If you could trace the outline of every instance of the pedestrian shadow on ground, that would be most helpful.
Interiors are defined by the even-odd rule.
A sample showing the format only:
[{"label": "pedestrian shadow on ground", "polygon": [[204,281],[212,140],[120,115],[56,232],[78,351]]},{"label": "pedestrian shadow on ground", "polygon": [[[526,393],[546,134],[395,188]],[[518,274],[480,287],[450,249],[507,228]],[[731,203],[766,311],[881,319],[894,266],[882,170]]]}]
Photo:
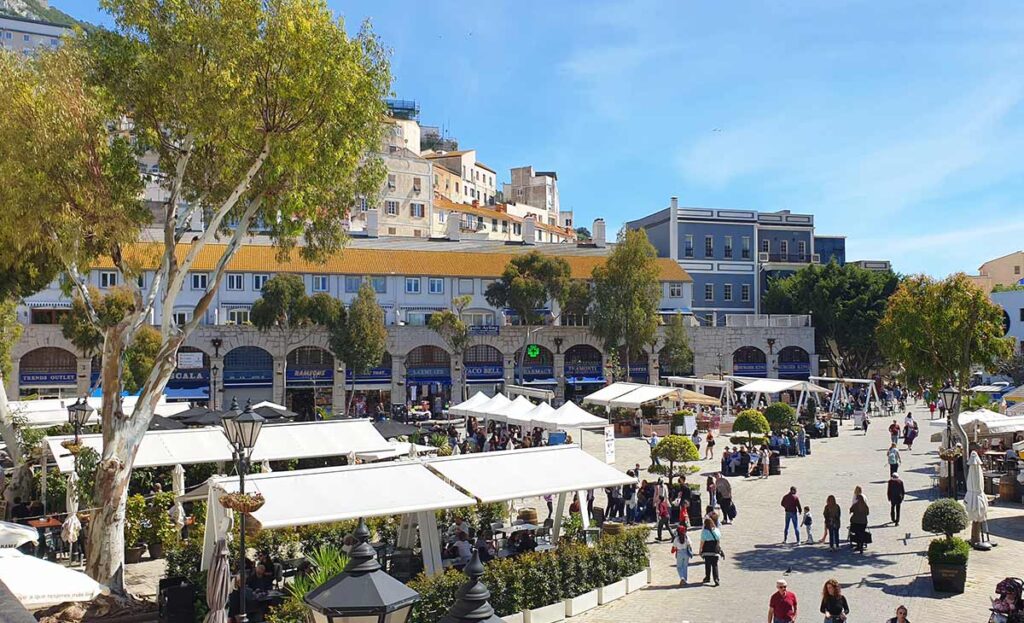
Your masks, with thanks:
[{"label": "pedestrian shadow on ground", "polygon": [[923,488],[905,491],[905,495],[907,499],[932,500],[936,498],[938,493],[936,488],[931,486]]},{"label": "pedestrian shadow on ground", "polygon": [[823,545],[808,545],[796,546],[775,544],[771,545],[755,545],[754,549],[736,553],[732,557],[740,569],[755,571],[776,571],[789,570],[798,572],[828,568],[855,568],[864,567],[883,568],[895,564],[894,560],[886,559],[894,554],[888,553],[877,555],[869,548],[863,553],[855,553],[844,543],[839,551],[833,552]]},{"label": "pedestrian shadow on ground", "polygon": [[930,574],[897,576],[881,573],[873,573],[865,576],[860,582],[853,583],[849,586],[865,587],[878,589],[886,594],[901,597],[926,597],[940,599],[955,597],[957,594],[947,593],[939,593],[934,591]]}]

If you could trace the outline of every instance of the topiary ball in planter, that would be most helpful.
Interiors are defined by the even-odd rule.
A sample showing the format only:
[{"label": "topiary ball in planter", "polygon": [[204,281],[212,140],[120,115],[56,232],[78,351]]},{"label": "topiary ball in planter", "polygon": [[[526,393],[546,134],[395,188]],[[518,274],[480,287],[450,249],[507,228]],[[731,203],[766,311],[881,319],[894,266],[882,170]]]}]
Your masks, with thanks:
[{"label": "topiary ball in planter", "polygon": [[947,539],[951,539],[956,534],[967,528],[969,524],[969,518],[963,505],[957,500],[950,498],[944,498],[931,502],[922,517],[922,528],[928,532],[945,535]]},{"label": "topiary ball in planter", "polygon": [[956,499],[944,498],[930,503],[922,518],[922,528],[930,533],[943,534],[945,538],[933,540],[929,545],[928,556],[934,590],[938,592],[953,593],[963,593],[966,580],[967,563],[970,551],[969,544],[962,539],[952,536],[966,528],[970,522],[965,509]]}]

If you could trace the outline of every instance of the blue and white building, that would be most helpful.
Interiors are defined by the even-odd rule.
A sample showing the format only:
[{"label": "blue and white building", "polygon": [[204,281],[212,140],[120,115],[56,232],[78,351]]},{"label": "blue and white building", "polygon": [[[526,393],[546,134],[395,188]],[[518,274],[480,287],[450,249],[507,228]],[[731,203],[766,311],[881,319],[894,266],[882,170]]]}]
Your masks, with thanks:
[{"label": "blue and white building", "polygon": [[629,229],[644,229],[661,256],[675,259],[693,278],[693,313],[702,324],[723,325],[726,315],[762,313],[761,300],[771,278],[789,274],[812,263],[826,263],[833,260],[846,264],[845,238],[840,236],[815,236],[814,215],[792,213],[787,210],[772,212],[679,206],[677,198],[673,197],[669,207],[627,224]]}]

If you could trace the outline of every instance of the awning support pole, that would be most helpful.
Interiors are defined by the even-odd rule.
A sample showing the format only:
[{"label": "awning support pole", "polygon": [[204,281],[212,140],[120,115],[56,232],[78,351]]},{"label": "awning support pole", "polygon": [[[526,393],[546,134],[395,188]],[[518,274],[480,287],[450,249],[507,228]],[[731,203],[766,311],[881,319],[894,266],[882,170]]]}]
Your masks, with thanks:
[{"label": "awning support pole", "polygon": [[422,553],[425,573],[430,577],[444,571],[441,557],[440,536],[434,511],[426,511],[417,513]]},{"label": "awning support pole", "polygon": [[580,503],[580,510],[582,522],[582,526],[584,530],[588,529],[590,526],[590,519],[587,501],[587,490],[581,490],[577,493]]},{"label": "awning support pole", "polygon": [[554,543],[559,541],[561,527],[563,522],[564,510],[566,504],[568,493],[563,492],[558,495],[554,514],[552,530],[552,536]]}]

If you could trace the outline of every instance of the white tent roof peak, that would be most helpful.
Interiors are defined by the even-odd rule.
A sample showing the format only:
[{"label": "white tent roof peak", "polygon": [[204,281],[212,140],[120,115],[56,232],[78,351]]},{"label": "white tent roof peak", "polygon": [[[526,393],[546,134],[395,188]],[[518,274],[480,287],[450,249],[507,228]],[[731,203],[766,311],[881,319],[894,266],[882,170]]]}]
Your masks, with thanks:
[{"label": "white tent roof peak", "polygon": [[509,405],[512,401],[507,398],[504,394],[498,393],[498,394],[475,406],[465,410],[467,417],[475,417],[478,419],[484,419],[490,414]]},{"label": "white tent roof peak", "polygon": [[607,426],[608,420],[592,414],[581,408],[571,401],[565,403],[556,410],[544,415],[531,416],[531,425],[551,430],[582,428],[597,428]]},{"label": "white tent roof peak", "polygon": [[830,390],[809,382],[805,381],[781,379],[760,379],[746,384],[736,390],[739,392],[773,394],[788,391],[795,391],[800,392],[805,391],[815,393],[830,393]]},{"label": "white tent roof peak", "polygon": [[607,407],[612,400],[630,392],[643,386],[643,385],[632,383],[625,383],[617,382],[603,388],[585,397],[583,402]]},{"label": "white tent roof peak", "polygon": [[448,409],[448,414],[460,417],[468,417],[473,415],[472,411],[476,407],[486,402],[491,399],[485,394],[478,391],[468,399],[456,405],[454,405]]},{"label": "white tent roof peak", "polygon": [[486,419],[524,426],[529,424],[530,420],[528,414],[534,410],[535,406],[529,399],[523,396],[519,396],[504,406],[493,410],[485,415]]}]

